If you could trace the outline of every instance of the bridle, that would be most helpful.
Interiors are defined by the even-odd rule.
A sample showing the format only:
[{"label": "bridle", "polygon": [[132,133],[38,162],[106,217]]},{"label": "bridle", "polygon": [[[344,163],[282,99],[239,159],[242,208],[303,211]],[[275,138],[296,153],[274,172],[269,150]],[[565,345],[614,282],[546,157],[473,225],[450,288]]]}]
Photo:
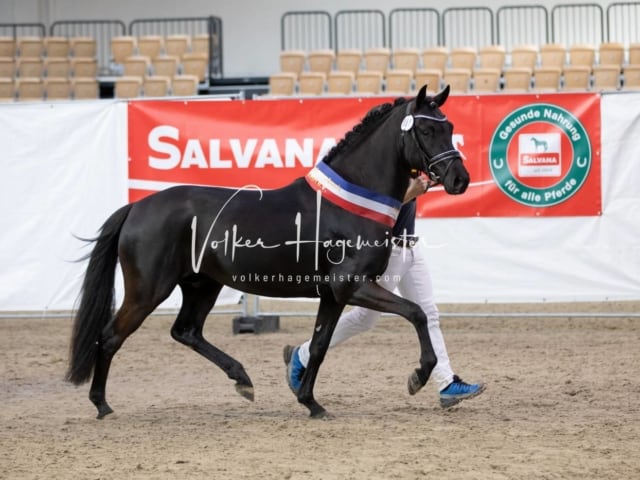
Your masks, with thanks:
[{"label": "bridle", "polygon": [[[404,138],[406,133],[409,133],[419,151],[422,154],[421,163],[417,168],[409,159],[409,163],[412,168],[411,173],[412,177],[417,177],[420,171],[424,172],[428,175],[429,181],[427,185],[427,189],[433,186],[441,183],[442,178],[444,178],[452,165],[454,160],[462,158],[459,151],[455,149],[445,151],[435,155],[430,155],[419,140],[415,132],[415,118],[422,118],[437,122],[447,122],[447,116],[437,117],[428,115],[411,113],[411,101],[406,108],[406,114],[401,123],[401,143],[404,147]],[[432,167],[444,162],[448,162],[442,176],[437,175]],[[433,108],[437,107],[434,101],[430,104]]]}]

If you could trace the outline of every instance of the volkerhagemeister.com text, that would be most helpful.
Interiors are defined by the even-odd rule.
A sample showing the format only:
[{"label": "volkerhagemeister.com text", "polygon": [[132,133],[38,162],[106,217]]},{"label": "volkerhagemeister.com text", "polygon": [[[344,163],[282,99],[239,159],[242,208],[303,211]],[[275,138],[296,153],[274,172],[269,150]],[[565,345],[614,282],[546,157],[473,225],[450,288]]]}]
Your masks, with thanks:
[{"label": "volkerhagemeister.com text", "polygon": [[231,275],[233,282],[247,283],[284,283],[307,284],[321,284],[343,282],[356,282],[354,283],[366,282],[372,279],[376,282],[387,282],[391,281],[398,283],[400,279],[399,275],[384,275],[371,276],[360,274],[339,273],[329,274],[287,274],[283,273],[273,274],[249,273]]}]

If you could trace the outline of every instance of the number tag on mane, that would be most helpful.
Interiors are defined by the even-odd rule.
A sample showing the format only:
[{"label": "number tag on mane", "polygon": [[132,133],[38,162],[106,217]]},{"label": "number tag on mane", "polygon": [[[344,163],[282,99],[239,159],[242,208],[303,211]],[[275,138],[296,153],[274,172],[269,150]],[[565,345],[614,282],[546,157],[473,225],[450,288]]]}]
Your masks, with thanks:
[{"label": "number tag on mane", "polygon": [[405,116],[401,124],[401,130],[405,132],[410,131],[414,124],[414,118],[412,115],[408,115],[406,116]]}]

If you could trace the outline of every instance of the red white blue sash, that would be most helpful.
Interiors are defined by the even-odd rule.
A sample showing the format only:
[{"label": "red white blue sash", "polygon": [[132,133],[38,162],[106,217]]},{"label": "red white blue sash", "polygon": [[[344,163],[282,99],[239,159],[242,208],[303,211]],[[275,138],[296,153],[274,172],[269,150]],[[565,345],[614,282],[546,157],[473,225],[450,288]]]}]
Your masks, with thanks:
[{"label": "red white blue sash", "polygon": [[391,227],[395,224],[401,206],[401,202],[385,195],[370,191],[363,187],[350,183],[341,177],[324,162],[320,162],[305,177],[310,186],[315,190],[321,192],[322,197],[334,204],[356,215],[367,218]]}]

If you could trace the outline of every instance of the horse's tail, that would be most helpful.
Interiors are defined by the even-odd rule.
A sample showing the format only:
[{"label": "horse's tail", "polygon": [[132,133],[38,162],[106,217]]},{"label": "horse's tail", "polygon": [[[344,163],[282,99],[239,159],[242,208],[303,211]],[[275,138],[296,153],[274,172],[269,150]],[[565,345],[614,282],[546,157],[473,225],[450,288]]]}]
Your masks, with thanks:
[{"label": "horse's tail", "polygon": [[90,240],[96,242],[94,249],[88,256],[89,262],[81,289],[81,301],[75,317],[71,338],[69,367],[66,376],[68,381],[78,385],[89,380],[96,362],[99,347],[98,343],[103,329],[113,315],[115,272],[118,256],[118,240],[124,222],[129,214],[132,204],[128,204],[115,212],[105,221],[97,238]]}]

